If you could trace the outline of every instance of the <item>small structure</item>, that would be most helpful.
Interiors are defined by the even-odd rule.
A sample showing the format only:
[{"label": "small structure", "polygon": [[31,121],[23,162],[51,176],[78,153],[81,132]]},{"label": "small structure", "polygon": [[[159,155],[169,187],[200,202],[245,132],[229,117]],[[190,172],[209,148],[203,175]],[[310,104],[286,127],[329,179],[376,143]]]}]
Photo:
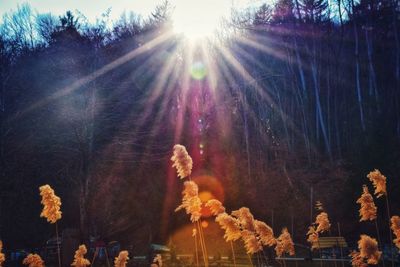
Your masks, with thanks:
[{"label": "small structure", "polygon": [[315,244],[315,247],[322,249],[331,248],[347,248],[348,246],[348,245],[344,237],[337,236],[339,237],[319,237],[319,241],[318,244]]}]

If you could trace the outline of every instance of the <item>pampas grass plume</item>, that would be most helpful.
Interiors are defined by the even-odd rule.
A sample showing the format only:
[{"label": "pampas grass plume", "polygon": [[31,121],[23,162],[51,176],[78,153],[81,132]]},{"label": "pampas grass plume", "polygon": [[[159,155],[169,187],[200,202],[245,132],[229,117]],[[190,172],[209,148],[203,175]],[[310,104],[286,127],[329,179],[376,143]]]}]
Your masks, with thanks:
[{"label": "pampas grass plume", "polygon": [[196,183],[192,181],[187,181],[185,182],[184,183],[184,189],[182,192],[183,197],[182,198],[182,204],[175,209],[175,212],[181,210],[181,209],[185,209],[186,213],[191,215],[191,221],[194,222],[199,220],[201,216],[201,209],[202,203],[199,197],[198,196],[198,187]]},{"label": "pampas grass plume", "polygon": [[80,245],[78,249],[78,251],[77,249],[74,256],[74,260],[71,266],[80,267],[85,267],[89,265],[90,265],[90,261],[84,258],[84,257],[87,252],[86,246],[84,245]]},{"label": "pampas grass plume", "polygon": [[24,259],[22,263],[25,265],[28,265],[30,267],[45,267],[44,262],[38,254],[28,254],[26,258]]},{"label": "pampas grass plume", "polygon": [[225,209],[221,202],[215,199],[211,199],[204,205],[209,208],[212,214],[212,215],[217,216],[217,215],[225,212]]},{"label": "pampas grass plume", "polygon": [[254,218],[249,209],[250,208],[244,207],[243,207],[238,210],[232,211],[232,216],[236,217],[238,220],[242,229],[244,229],[255,232],[254,223]]},{"label": "pampas grass plume", "polygon": [[400,249],[400,217],[398,216],[392,216],[391,219],[391,228],[393,232],[396,237],[397,238],[393,240],[393,242],[396,246],[396,247]]},{"label": "pampas grass plume", "polygon": [[59,197],[55,195],[54,190],[48,185],[39,186],[40,194],[42,197],[41,203],[44,205],[43,209],[40,215],[40,217],[45,217],[49,223],[56,223],[57,220],[61,219],[61,216],[62,212],[60,211],[61,201]]},{"label": "pampas grass plume", "polygon": [[276,240],[274,237],[273,229],[265,223],[261,221],[255,220],[254,223],[255,229],[260,241],[263,245],[271,247],[272,246],[276,244]]},{"label": "pampas grass plume", "polygon": [[262,246],[260,242],[258,240],[254,233],[248,230],[243,230],[242,233],[242,238],[245,244],[246,252],[251,255],[256,253],[262,250]]},{"label": "pampas grass plume", "polygon": [[129,255],[128,251],[124,250],[122,251],[120,251],[118,257],[115,258],[114,262],[114,266],[117,267],[126,267],[127,261],[129,260],[128,253]]},{"label": "pampas grass plume", "polygon": [[227,242],[231,241],[235,241],[241,238],[241,233],[239,223],[237,219],[231,216],[226,213],[222,213],[217,216],[215,220],[225,231],[224,237]]},{"label": "pampas grass plume", "polygon": [[367,185],[363,185],[363,192],[359,199],[358,198],[357,203],[361,205],[359,212],[360,217],[360,221],[365,221],[369,220],[371,221],[376,219],[377,217],[377,207],[376,207],[372,196],[369,192]]},{"label": "pampas grass plume", "polygon": [[315,249],[318,248],[319,236],[318,232],[316,230],[315,226],[310,226],[308,231],[306,235],[308,236],[307,241],[312,245],[311,249]]},{"label": "pampas grass plume", "polygon": [[368,264],[378,264],[379,260],[381,256],[382,252],[378,250],[378,242],[373,238],[367,235],[361,235],[360,239],[358,242],[358,247],[360,252],[360,256],[366,260]]},{"label": "pampas grass plume", "polygon": [[281,234],[277,239],[277,243],[275,248],[276,254],[279,258],[280,257],[285,253],[289,253],[291,256],[295,255],[294,243],[293,242],[290,233],[289,233],[287,228],[283,228]]},{"label": "pampas grass plume", "polygon": [[175,167],[177,170],[178,176],[182,179],[186,177],[190,176],[192,170],[193,164],[192,158],[191,158],[186,149],[183,145],[176,144],[173,149],[173,155],[170,160],[174,162],[173,163],[172,167]]},{"label": "pampas grass plume", "polygon": [[375,190],[374,194],[379,198],[387,193],[386,188],[386,178],[379,170],[375,169],[375,170],[370,172],[367,176],[369,180],[373,183]]},{"label": "pampas grass plume", "polygon": [[0,241],[0,267],[1,267],[5,260],[5,255],[3,252],[2,254],[3,244],[1,240]]}]

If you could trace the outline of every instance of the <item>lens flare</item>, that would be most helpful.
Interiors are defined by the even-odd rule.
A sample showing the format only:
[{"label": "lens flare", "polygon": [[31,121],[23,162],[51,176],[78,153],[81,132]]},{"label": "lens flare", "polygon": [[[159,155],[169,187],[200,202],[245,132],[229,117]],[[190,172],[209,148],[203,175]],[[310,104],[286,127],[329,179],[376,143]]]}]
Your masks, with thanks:
[{"label": "lens flare", "polygon": [[206,77],[207,73],[207,71],[206,67],[202,62],[198,61],[196,62],[194,62],[191,66],[190,73],[192,78],[196,80],[202,80]]}]

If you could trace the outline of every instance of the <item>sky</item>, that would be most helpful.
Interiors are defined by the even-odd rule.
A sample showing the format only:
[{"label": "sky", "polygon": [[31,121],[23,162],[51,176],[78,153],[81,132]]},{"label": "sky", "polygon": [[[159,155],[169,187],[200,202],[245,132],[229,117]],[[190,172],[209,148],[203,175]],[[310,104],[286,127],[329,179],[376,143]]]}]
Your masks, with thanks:
[{"label": "sky", "polygon": [[[11,10],[16,10],[18,5],[25,3],[29,3],[34,10],[40,13],[46,13],[50,12],[55,15],[62,15],[68,10],[74,11],[79,10],[91,22],[95,22],[96,19],[109,8],[111,8],[110,18],[114,21],[117,20],[124,10],[129,11],[133,11],[145,17],[147,17],[162,0],[93,0],[89,1],[81,0],[0,0],[0,17]],[[200,6],[207,6],[213,16],[225,16],[229,11],[232,6],[243,8],[243,7],[261,4],[264,1],[258,0],[169,0],[176,8],[177,12],[184,13],[188,8],[192,12],[196,12]]]}]

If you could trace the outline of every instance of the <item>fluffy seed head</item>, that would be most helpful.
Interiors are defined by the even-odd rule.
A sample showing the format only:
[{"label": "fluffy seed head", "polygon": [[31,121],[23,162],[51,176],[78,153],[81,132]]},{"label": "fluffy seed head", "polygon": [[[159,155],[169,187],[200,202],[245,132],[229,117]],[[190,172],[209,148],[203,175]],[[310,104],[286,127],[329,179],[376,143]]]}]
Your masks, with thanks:
[{"label": "fluffy seed head", "polygon": [[217,216],[215,220],[221,227],[221,228],[225,230],[224,239],[225,237],[226,242],[231,241],[235,241],[241,238],[241,233],[239,223],[237,219],[231,216],[226,213],[222,213]]},{"label": "fluffy seed head", "polygon": [[243,230],[242,233],[242,238],[245,244],[245,246],[247,253],[251,255],[256,253],[262,250],[262,246],[260,242],[258,240],[254,232],[252,232],[248,230]]},{"label": "fluffy seed head", "polygon": [[216,216],[221,213],[225,212],[225,209],[221,202],[215,199],[211,199],[204,205],[207,207],[208,207],[213,215]]},{"label": "fluffy seed head", "polygon": [[331,225],[329,221],[328,214],[325,212],[321,212],[321,213],[317,215],[315,224],[316,223],[318,225],[316,231],[318,233],[322,233],[328,231],[329,231]]},{"label": "fluffy seed head", "polygon": [[119,255],[115,258],[114,262],[114,266],[117,267],[126,267],[127,262],[129,259],[128,255],[128,251],[124,250],[122,251],[120,251]]},{"label": "fluffy seed head", "polygon": [[268,246],[270,247],[276,244],[276,241],[274,237],[273,229],[265,223],[261,221],[255,220],[254,222],[255,230],[257,234],[262,245]]},{"label": "fluffy seed head", "polygon": [[2,267],[3,264],[5,260],[5,255],[3,252],[2,254],[3,244],[1,240],[0,241],[0,267]]},{"label": "fluffy seed head", "polygon": [[359,212],[360,217],[360,221],[365,221],[369,220],[371,221],[376,219],[377,217],[377,207],[375,206],[373,198],[371,194],[369,193],[367,185],[363,185],[363,193],[357,201],[357,203],[361,205]]},{"label": "fluffy seed head", "polygon": [[54,190],[48,185],[44,185],[39,187],[41,197],[42,197],[41,203],[44,205],[43,209],[40,215],[40,217],[45,217],[49,223],[54,223],[58,220],[61,219],[61,215],[62,213],[60,210],[61,205],[61,201],[59,197],[55,195]]},{"label": "fluffy seed head", "polygon": [[306,235],[307,235],[307,240],[310,244],[311,242],[311,249],[313,250],[317,248],[318,248],[319,236],[318,232],[316,230],[315,226],[310,226],[308,231]]},{"label": "fluffy seed head", "polygon": [[173,163],[172,167],[175,167],[177,170],[178,176],[182,179],[186,177],[190,176],[192,170],[193,164],[192,158],[191,158],[186,149],[185,146],[178,144],[174,146],[173,151],[173,155],[170,160],[174,162]]},{"label": "fluffy seed head", "polygon": [[379,260],[381,256],[382,252],[378,250],[378,242],[373,238],[367,235],[361,235],[360,239],[358,242],[358,247],[360,252],[360,256],[366,260],[368,264],[378,264]]},{"label": "fluffy seed head", "polygon": [[44,262],[38,254],[28,254],[28,256],[24,259],[22,263],[25,265],[28,265],[28,267],[45,267]]},{"label": "fluffy seed head", "polygon": [[285,253],[289,253],[291,256],[295,255],[294,243],[293,242],[290,234],[287,229],[288,228],[283,228],[282,231],[281,235],[277,238],[277,243],[275,248],[276,254],[279,258],[280,257]]},{"label": "fluffy seed head", "polygon": [[157,254],[153,260],[153,264],[156,264],[156,266],[161,267],[162,267],[162,259],[161,254]]},{"label": "fluffy seed head", "polygon": [[352,251],[349,256],[352,258],[351,263],[353,267],[368,267],[368,265],[365,261],[365,259],[361,257],[359,252],[355,251]]},{"label": "fluffy seed head", "polygon": [[254,218],[249,209],[250,208],[244,207],[243,207],[238,210],[232,211],[232,216],[236,217],[238,220],[242,229],[248,230],[253,232],[255,231],[254,224]]},{"label": "fluffy seed head", "polygon": [[379,198],[380,197],[384,195],[386,195],[386,178],[379,170],[375,169],[375,170],[370,172],[367,176],[369,180],[373,183],[375,190],[374,194]]},{"label": "fluffy seed head", "polygon": [[391,228],[393,232],[396,237],[393,241],[396,246],[396,247],[400,249],[400,217],[398,216],[392,216],[391,219]]},{"label": "fluffy seed head", "polygon": [[80,245],[78,249],[78,251],[77,249],[74,256],[74,260],[71,266],[80,267],[85,267],[89,265],[91,265],[90,264],[89,260],[85,259],[84,257],[87,252],[86,246],[84,245]]},{"label": "fluffy seed head", "polygon": [[182,198],[182,204],[175,209],[175,211],[178,211],[182,209],[185,209],[186,213],[191,215],[191,221],[194,222],[199,220],[201,216],[201,208],[202,204],[201,200],[198,196],[198,187],[196,183],[192,181],[187,181],[185,182],[184,183],[184,189],[182,192],[183,197]]}]

